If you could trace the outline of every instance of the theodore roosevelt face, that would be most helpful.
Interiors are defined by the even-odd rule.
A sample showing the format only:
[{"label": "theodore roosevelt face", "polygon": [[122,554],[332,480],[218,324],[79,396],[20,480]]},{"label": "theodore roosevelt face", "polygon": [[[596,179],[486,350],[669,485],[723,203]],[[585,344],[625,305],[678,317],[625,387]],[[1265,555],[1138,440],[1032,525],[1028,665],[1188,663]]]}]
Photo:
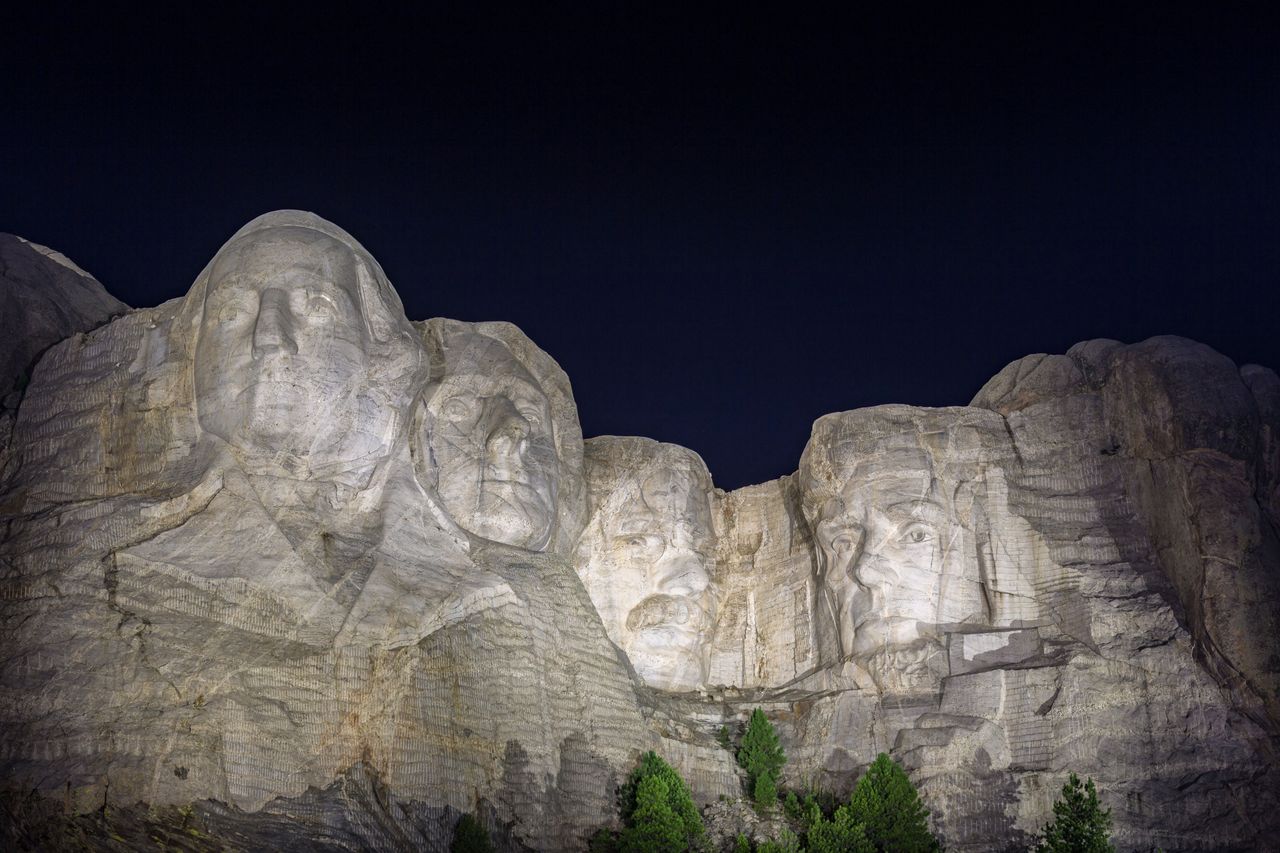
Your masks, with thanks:
[{"label": "theodore roosevelt face", "polygon": [[711,575],[714,564],[714,546],[710,507],[711,481],[701,460],[681,448],[665,445],[634,479],[624,477],[584,536],[580,573],[610,636],[628,656],[638,675],[649,685],[669,690],[690,690],[702,685],[706,677],[705,645],[715,621],[716,601]]}]

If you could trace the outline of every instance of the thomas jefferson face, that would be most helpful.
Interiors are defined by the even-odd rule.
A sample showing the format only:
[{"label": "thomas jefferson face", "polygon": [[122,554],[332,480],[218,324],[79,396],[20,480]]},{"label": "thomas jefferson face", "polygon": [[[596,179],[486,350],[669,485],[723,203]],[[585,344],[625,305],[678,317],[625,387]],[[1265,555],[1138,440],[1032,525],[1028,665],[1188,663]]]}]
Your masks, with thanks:
[{"label": "thomas jefferson face", "polygon": [[351,249],[328,235],[306,228],[280,227],[246,237],[224,250],[211,267],[195,359],[195,386],[201,426],[236,447],[307,460],[319,446],[336,442],[335,432],[354,428],[356,422],[379,416],[361,409],[360,389],[369,383],[369,336],[361,306],[357,261]]},{"label": "thomas jefferson face", "polygon": [[715,620],[716,604],[711,579],[714,551],[709,498],[711,484],[702,462],[684,453],[668,453],[660,457],[656,464],[647,466],[639,483],[623,483],[621,500],[609,500],[609,511],[599,514],[598,527],[588,530],[586,565],[581,569],[585,583],[611,638],[624,650],[639,675],[651,686],[674,691],[698,688],[706,678],[705,642]]},{"label": "thomas jefferson face", "polygon": [[554,525],[559,484],[559,468],[550,403],[540,386],[500,342],[475,334],[477,340],[439,383],[429,387],[424,394],[426,415],[418,429],[436,470],[438,492],[447,512],[464,529],[483,538],[531,550],[546,548]]}]

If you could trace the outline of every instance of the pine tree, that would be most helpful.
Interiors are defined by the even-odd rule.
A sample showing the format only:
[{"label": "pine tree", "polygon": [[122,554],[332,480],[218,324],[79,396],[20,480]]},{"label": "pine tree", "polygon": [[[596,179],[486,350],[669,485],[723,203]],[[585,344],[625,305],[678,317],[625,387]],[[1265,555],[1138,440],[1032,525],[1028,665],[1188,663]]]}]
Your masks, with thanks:
[{"label": "pine tree", "polygon": [[493,853],[494,849],[487,832],[484,827],[468,812],[460,818],[455,828],[454,836],[450,846],[451,853]]},{"label": "pine tree", "polygon": [[1061,796],[1053,805],[1054,819],[1044,828],[1036,844],[1036,853],[1114,853],[1115,848],[1110,842],[1111,821],[1110,811],[1101,807],[1095,786],[1091,778],[1082,786],[1076,773],[1071,773],[1067,782],[1063,787]]},{"label": "pine tree", "polygon": [[789,791],[783,802],[785,815],[792,821],[801,822],[804,817],[804,809],[798,797],[794,791]]},{"label": "pine tree", "polygon": [[664,776],[655,774],[641,779],[636,790],[636,807],[632,814],[631,824],[620,834],[619,849],[623,853],[681,853],[687,849],[687,841],[681,821],[669,804],[670,794],[668,782]]},{"label": "pine tree", "polygon": [[875,853],[876,848],[866,836],[863,826],[853,819],[850,809],[846,806],[838,807],[831,821],[825,820],[815,803],[812,809],[806,842],[806,850],[810,853]]},{"label": "pine tree", "polygon": [[[757,847],[757,853],[801,853],[802,848],[799,839],[794,832],[785,827],[780,832],[778,839],[764,842]],[[766,775],[761,778],[770,778]]]},{"label": "pine tree", "polygon": [[757,811],[765,811],[773,808],[777,801],[777,788],[772,774],[765,772],[758,776],[753,787],[752,794],[753,802]]},{"label": "pine tree", "polygon": [[775,730],[760,708],[755,708],[743,736],[737,754],[738,763],[747,771],[749,788],[757,802],[756,791],[762,776],[770,777],[765,792],[772,786],[774,794],[763,807],[771,806],[776,798],[776,788],[780,771],[786,759]]},{"label": "pine tree", "polygon": [[941,848],[929,831],[927,821],[928,813],[920,800],[917,792],[902,768],[886,754],[881,753],[857,784],[848,804],[848,817],[855,823],[862,824],[867,837],[877,851],[893,851],[897,853],[933,853]]},{"label": "pine tree", "polygon": [[[620,850],[665,849],[663,848],[627,847],[629,843],[661,844],[673,836],[668,831],[668,824],[680,837],[680,846],[674,849],[698,849],[702,844],[705,831],[701,818],[687,785],[677,772],[652,751],[643,756],[639,765],[630,775],[622,790],[622,817],[627,828],[622,831],[619,840]],[[642,789],[648,802],[642,802]],[[661,807],[656,800],[660,795],[662,799]],[[646,787],[648,780],[658,780]],[[662,824],[656,828],[650,824]]]}]

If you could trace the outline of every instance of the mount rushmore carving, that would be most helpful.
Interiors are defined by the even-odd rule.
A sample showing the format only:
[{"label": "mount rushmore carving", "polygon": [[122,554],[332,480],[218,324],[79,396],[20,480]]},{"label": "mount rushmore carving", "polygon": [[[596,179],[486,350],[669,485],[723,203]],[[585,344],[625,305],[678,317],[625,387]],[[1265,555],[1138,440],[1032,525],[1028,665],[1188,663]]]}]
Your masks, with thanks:
[{"label": "mount rushmore carving", "polygon": [[[759,705],[776,721],[790,757],[784,782],[844,791],[879,751],[889,751],[911,771],[950,850],[1018,849],[1043,822],[1068,770],[1097,779],[1123,848],[1251,849],[1278,830],[1280,702],[1280,379],[1268,368],[1237,366],[1203,345],[1170,337],[1127,346],[1103,340],[1013,362],[962,408],[883,406],[820,417],[793,476],[724,493],[693,451],[643,438],[582,438],[568,376],[510,323],[410,322],[382,268],[348,233],[315,215],[282,210],[251,221],[220,249],[184,298],[65,329],[0,409],[0,625],[3,631],[0,764],[6,789],[52,799],[68,814],[114,804],[224,803],[239,815],[319,821],[355,845],[387,849],[412,844],[445,850],[458,811],[477,811],[511,849],[581,849],[593,830],[614,820],[615,789],[643,750],[655,749],[680,770],[703,803],[740,793],[739,770],[714,733]],[[13,239],[1,244],[12,293],[64,263],[46,250]],[[315,793],[374,771],[387,813],[354,815]],[[117,310],[102,292],[98,320]]]}]

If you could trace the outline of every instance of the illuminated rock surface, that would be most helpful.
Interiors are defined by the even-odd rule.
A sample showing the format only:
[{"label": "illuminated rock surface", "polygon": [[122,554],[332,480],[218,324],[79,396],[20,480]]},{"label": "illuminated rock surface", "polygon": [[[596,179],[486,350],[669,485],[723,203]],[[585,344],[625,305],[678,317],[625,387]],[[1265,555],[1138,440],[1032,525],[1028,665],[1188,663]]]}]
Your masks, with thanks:
[{"label": "illuminated rock surface", "polygon": [[1280,381],[1270,369],[1236,366],[1205,346],[1170,337],[1127,346],[1101,340],[1011,363],[964,408],[876,407],[819,418],[795,476],[723,493],[694,452],[636,437],[582,440],[568,377],[511,324],[408,321],[382,269],[349,234],[311,214],[281,211],[250,222],[214,258],[183,299],[131,312],[83,336],[73,324],[38,362],[2,459],[0,752],[9,827],[30,843],[106,803],[118,810],[114,832],[170,831],[190,818],[201,834],[279,849],[446,849],[456,815],[475,810],[507,848],[581,849],[593,830],[616,819],[614,790],[643,750],[655,748],[685,775],[702,803],[741,793],[739,771],[714,734],[761,705],[776,722],[789,756],[784,783],[846,791],[879,751],[889,751],[911,770],[949,850],[1019,849],[1043,822],[1068,770],[1097,779],[1122,848],[1255,849],[1278,832]]},{"label": "illuminated rock surface", "polygon": [[88,331],[129,310],[128,306],[109,295],[99,282],[60,253],[12,235],[0,234],[0,453],[7,444],[17,406],[36,360],[45,349],[75,333]]}]

